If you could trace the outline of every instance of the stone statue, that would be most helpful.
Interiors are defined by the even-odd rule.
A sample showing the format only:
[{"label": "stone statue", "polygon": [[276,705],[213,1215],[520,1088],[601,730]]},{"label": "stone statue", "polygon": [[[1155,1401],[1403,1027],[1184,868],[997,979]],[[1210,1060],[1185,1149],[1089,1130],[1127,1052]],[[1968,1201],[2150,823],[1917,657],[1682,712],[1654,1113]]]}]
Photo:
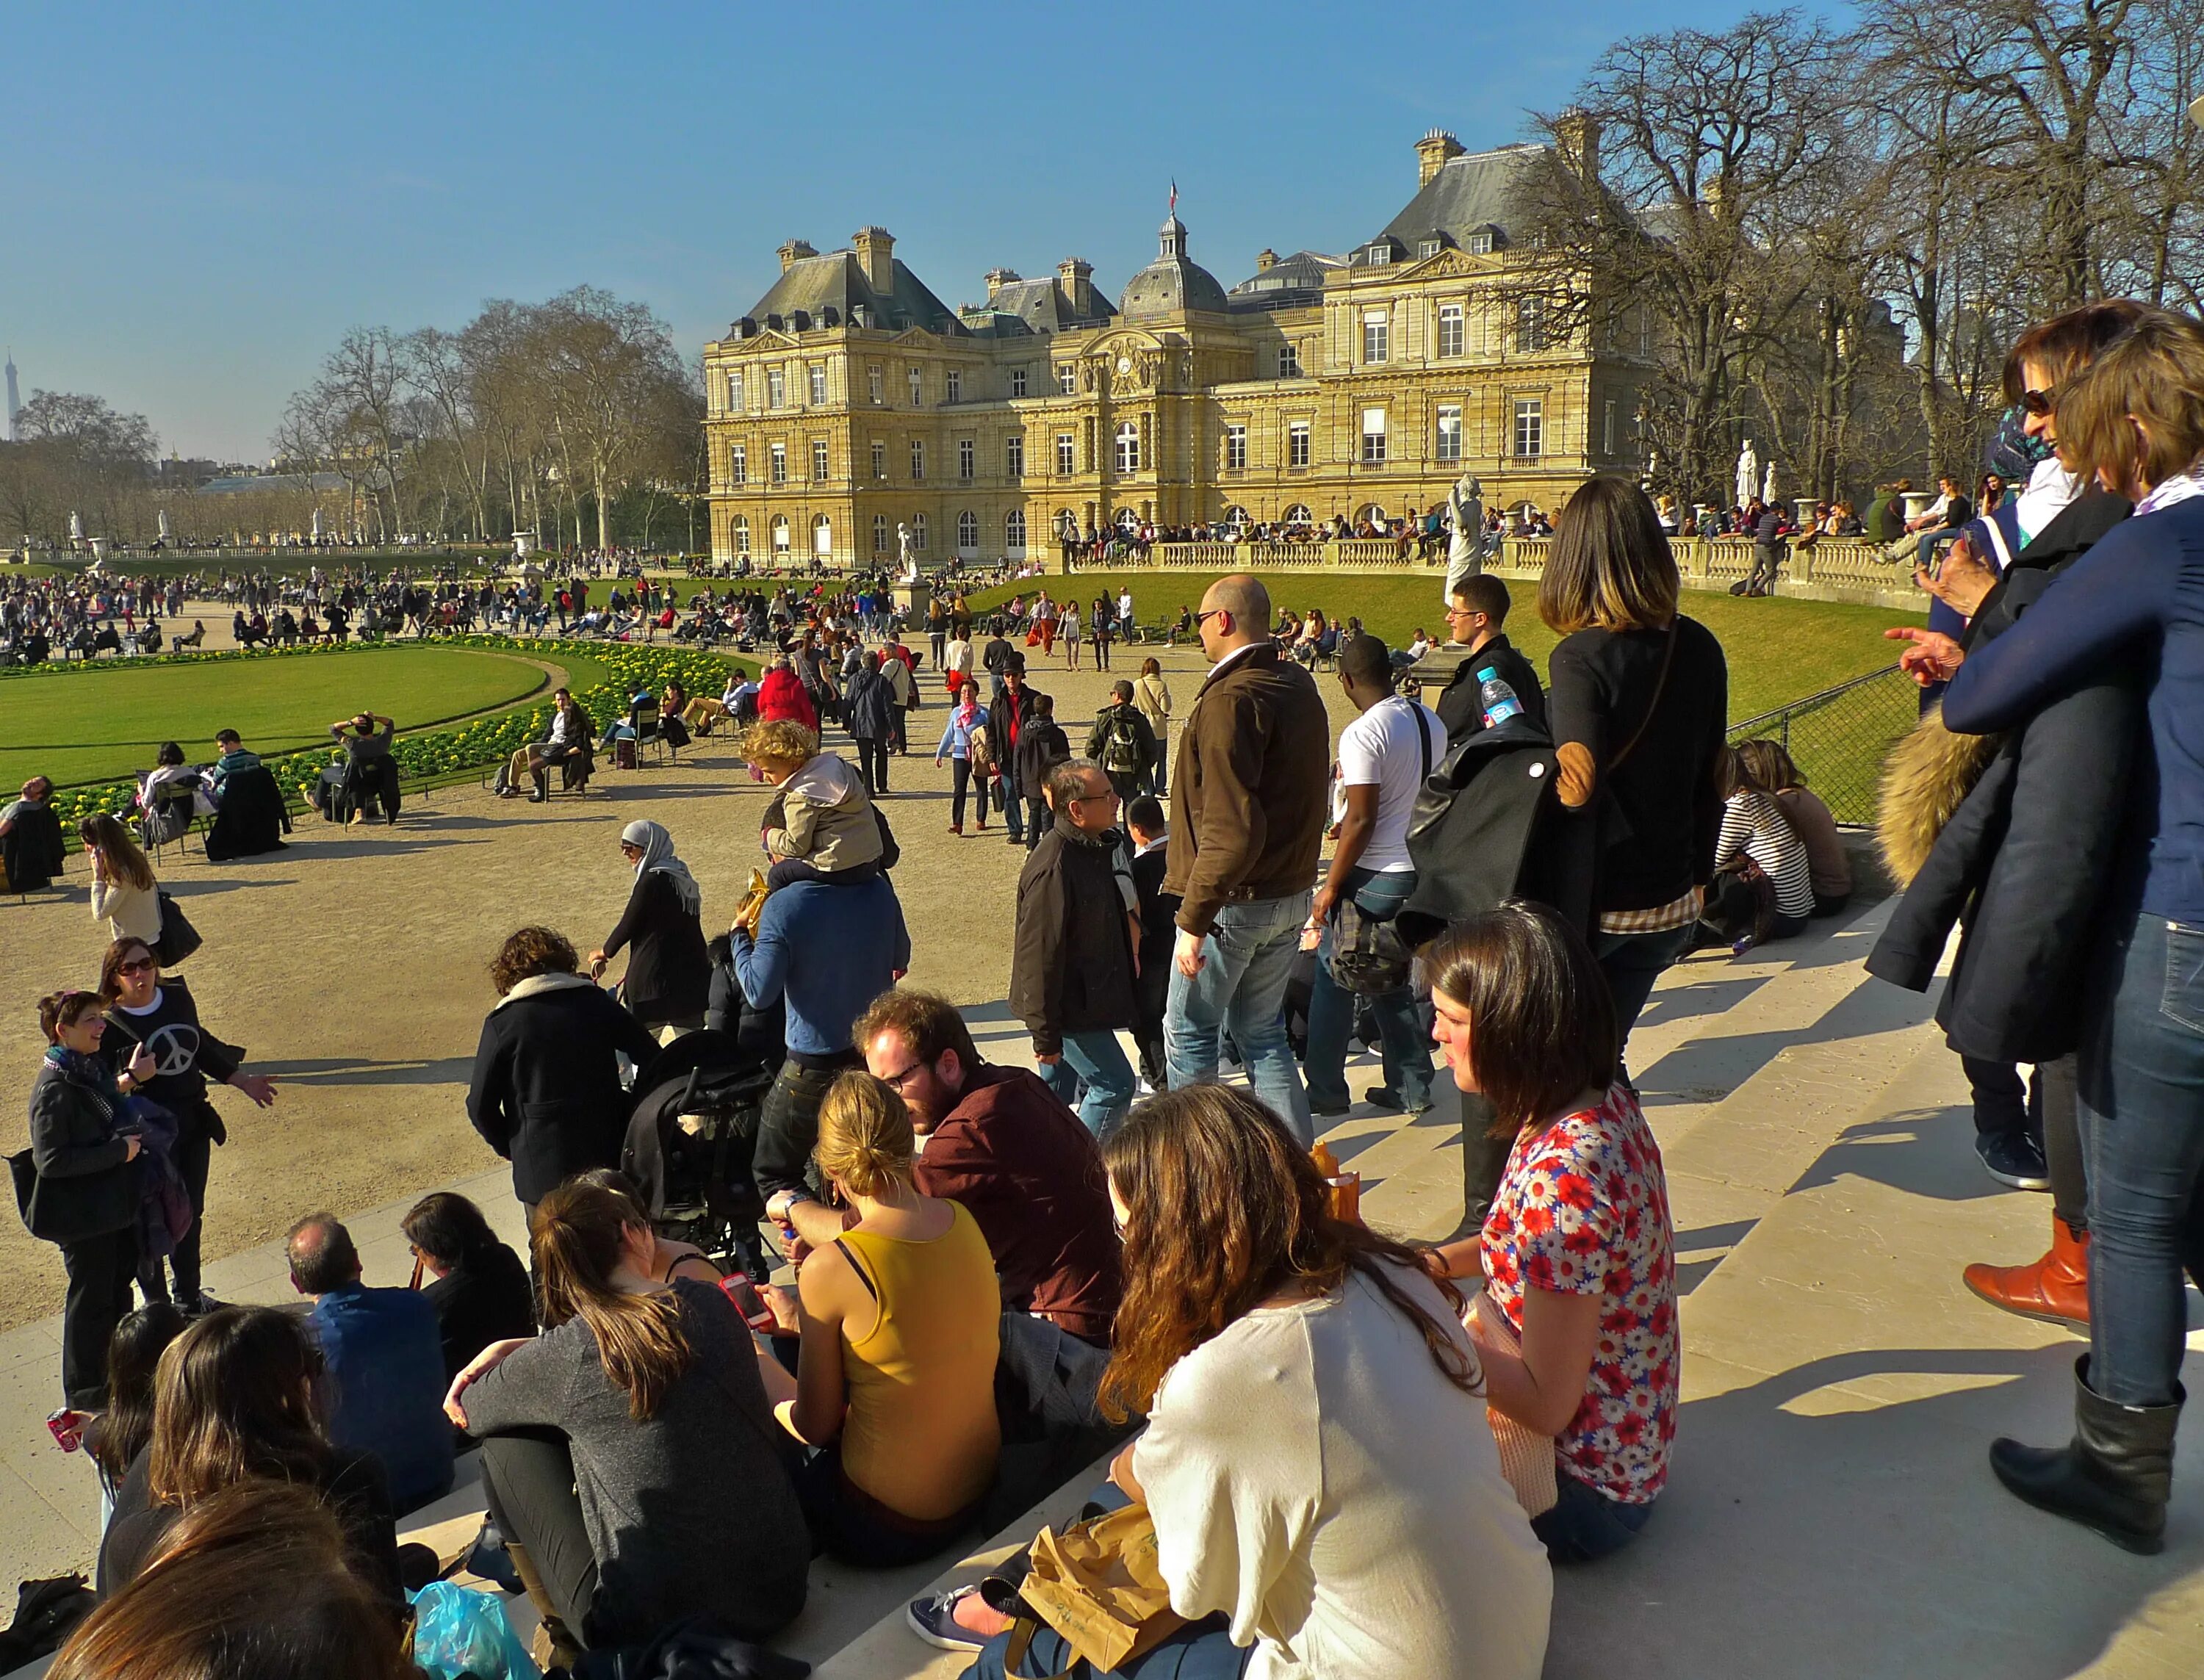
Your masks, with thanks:
[{"label": "stone statue", "polygon": [[918,571],[911,544],[911,535],[908,524],[899,523],[897,528],[898,552],[902,582],[909,583],[917,581]]},{"label": "stone statue", "polygon": [[1465,471],[1449,491],[1448,506],[1452,521],[1443,606],[1450,607],[1455,592],[1465,580],[1481,572],[1484,517],[1481,483],[1472,472]]},{"label": "stone statue", "polygon": [[1778,486],[1777,464],[1772,457],[1766,466],[1761,499],[1771,506],[1776,504]]},{"label": "stone statue", "polygon": [[80,545],[84,541],[84,529],[80,515],[77,511],[71,511],[68,525],[68,536],[72,547]]},{"label": "stone statue", "polygon": [[1748,504],[1756,494],[1760,476],[1760,464],[1751,439],[1747,437],[1744,441],[1737,464],[1735,478],[1735,505],[1741,507]]}]

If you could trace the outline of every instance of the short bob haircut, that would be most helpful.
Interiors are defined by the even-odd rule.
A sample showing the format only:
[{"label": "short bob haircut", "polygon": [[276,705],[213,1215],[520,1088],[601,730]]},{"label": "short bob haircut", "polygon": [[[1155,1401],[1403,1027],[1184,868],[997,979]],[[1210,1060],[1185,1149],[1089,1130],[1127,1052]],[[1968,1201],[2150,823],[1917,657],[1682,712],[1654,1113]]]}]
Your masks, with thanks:
[{"label": "short bob haircut", "polygon": [[1595,476],[1579,487],[1556,519],[1551,548],[1539,584],[1537,608],[1543,621],[1559,636],[1595,627],[1614,631],[1667,628],[1677,612],[1680,582],[1672,549],[1650,500],[1635,482],[1612,474]]},{"label": "short bob haircut", "polygon": [[2159,484],[2190,469],[2204,454],[2204,324],[2172,311],[2139,306],[2142,312],[2130,333],[2108,348],[2062,390],[2057,409],[2059,455],[2068,469],[2086,477],[2094,475],[2120,494]]},{"label": "short bob haircut", "polygon": [[2029,327],[2015,341],[2004,365],[2002,391],[2008,404],[2019,405],[2029,393],[2025,368],[2032,363],[2048,376],[2052,393],[2092,364],[2105,350],[2130,331],[2146,311],[2146,306],[2127,299],[2111,299],[2084,305]]},{"label": "short bob haircut", "polygon": [[507,937],[490,967],[491,979],[501,997],[524,979],[547,973],[574,974],[578,969],[578,957],[570,941],[554,931],[540,926],[526,926]]},{"label": "short bob haircut", "polygon": [[1496,1111],[1493,1135],[1508,1138],[1553,1117],[1588,1091],[1606,1090],[1617,1077],[1620,1056],[1615,1014],[1608,985],[1582,936],[1553,909],[1522,899],[1511,899],[1450,927],[1421,953],[1433,989],[1467,1012],[1470,1020],[1471,1059],[1477,1087]]}]

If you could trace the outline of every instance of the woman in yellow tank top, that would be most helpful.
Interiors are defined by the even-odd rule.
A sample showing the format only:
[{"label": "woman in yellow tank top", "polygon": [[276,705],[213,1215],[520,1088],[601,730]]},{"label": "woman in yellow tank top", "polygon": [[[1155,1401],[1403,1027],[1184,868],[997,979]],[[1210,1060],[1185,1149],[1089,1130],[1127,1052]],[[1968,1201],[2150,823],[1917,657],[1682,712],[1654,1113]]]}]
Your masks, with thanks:
[{"label": "woman in yellow tank top", "polygon": [[798,1270],[801,1345],[794,1394],[775,1408],[785,1428],[817,1452],[797,1482],[817,1546],[849,1563],[886,1568],[933,1556],[967,1531],[994,1474],[1000,1441],[993,1393],[1001,1303],[992,1258],[978,1225],[961,1204],[921,1195],[912,1184],[913,1131],[902,1098],[886,1083],[854,1069],[838,1077],[821,1107],[815,1162],[857,1219],[834,1244],[809,1254]]}]

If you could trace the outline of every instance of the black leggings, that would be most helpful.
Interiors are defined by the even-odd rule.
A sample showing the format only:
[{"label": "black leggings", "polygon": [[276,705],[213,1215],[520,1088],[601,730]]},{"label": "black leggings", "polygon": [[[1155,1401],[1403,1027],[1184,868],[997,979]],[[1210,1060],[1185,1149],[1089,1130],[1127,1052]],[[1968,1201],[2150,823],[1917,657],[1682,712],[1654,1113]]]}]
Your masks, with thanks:
[{"label": "black leggings", "polygon": [[488,1511],[509,1544],[523,1548],[567,1632],[587,1646],[602,1642],[607,1630],[590,1627],[599,1579],[598,1565],[590,1541],[575,1482],[571,1450],[565,1436],[555,1429],[529,1430],[491,1435],[481,1442],[481,1466]]},{"label": "black leggings", "polygon": [[968,791],[976,799],[976,821],[983,827],[987,819],[989,804],[989,779],[985,775],[974,778],[969,760],[963,757],[952,758],[952,824],[961,829],[964,823]]}]

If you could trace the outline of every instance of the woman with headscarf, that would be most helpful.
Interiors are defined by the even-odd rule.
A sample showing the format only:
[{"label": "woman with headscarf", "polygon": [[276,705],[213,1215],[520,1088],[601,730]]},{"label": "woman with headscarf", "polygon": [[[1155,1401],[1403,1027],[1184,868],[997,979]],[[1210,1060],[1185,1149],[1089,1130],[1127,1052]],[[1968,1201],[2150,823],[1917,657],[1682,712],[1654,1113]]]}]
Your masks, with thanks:
[{"label": "woman with headscarf", "polygon": [[655,821],[636,820],[622,829],[620,853],[634,870],[634,884],[624,914],[602,947],[590,955],[591,978],[602,974],[609,959],[625,946],[632,946],[623,986],[623,997],[630,1012],[648,1028],[689,1031],[702,1026],[708,997],[711,968],[701,922],[701,888],[675,851],[667,829]]}]

